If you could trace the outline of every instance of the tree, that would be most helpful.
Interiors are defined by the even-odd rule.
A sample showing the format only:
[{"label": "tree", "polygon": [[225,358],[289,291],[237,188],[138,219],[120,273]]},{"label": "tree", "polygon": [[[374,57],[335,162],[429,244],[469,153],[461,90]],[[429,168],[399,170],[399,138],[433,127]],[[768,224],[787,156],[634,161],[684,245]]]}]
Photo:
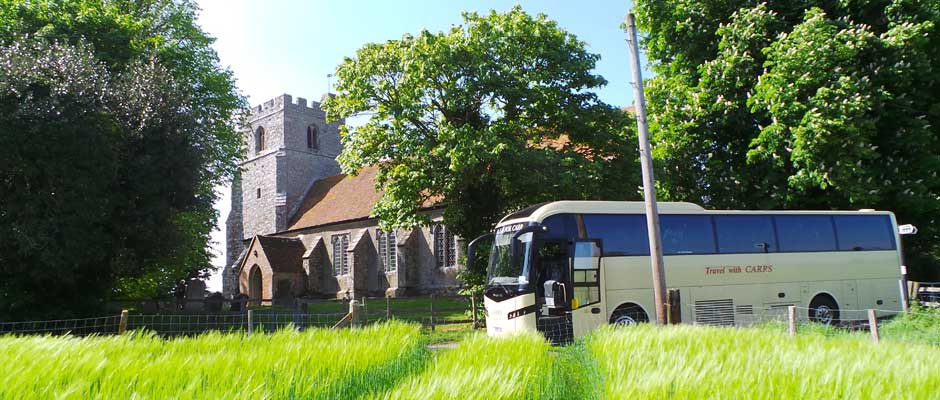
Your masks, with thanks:
[{"label": "tree", "polygon": [[0,316],[13,318],[88,313],[112,296],[157,295],[167,292],[177,280],[205,275],[211,268],[208,240],[216,219],[213,187],[229,178],[235,170],[241,144],[233,123],[246,102],[237,92],[230,72],[220,68],[209,38],[194,23],[196,6],[190,2],[154,1],[83,1],[67,2],[3,2],[0,11],[0,145]]},{"label": "tree", "polygon": [[859,209],[874,208],[895,211],[900,221],[918,224],[921,233],[905,242],[909,264],[922,279],[927,266],[940,259],[940,228],[937,223],[940,212],[940,142],[935,128],[940,121],[940,71],[934,67],[940,60],[940,7],[936,2],[886,0],[860,3],[802,1],[777,3],[725,2],[719,6],[703,1],[688,1],[672,9],[660,2],[639,2],[638,17],[656,76],[649,81],[650,122],[661,183],[666,199],[693,201],[717,208]]},{"label": "tree", "polygon": [[490,230],[506,212],[539,202],[564,199],[623,199],[637,196],[635,139],[628,114],[602,102],[592,91],[607,82],[592,72],[599,57],[586,51],[584,44],[543,15],[532,17],[517,7],[506,13],[463,13],[464,23],[445,32],[432,33],[427,31],[359,49],[354,57],[345,59],[336,71],[338,94],[323,104],[330,119],[347,118],[366,113],[372,116],[362,126],[342,128],[344,149],[338,160],[346,173],[354,173],[365,165],[379,164],[378,183],[384,194],[373,211],[384,227],[413,227],[429,222],[419,209],[430,202],[447,205],[443,222],[467,239]]}]

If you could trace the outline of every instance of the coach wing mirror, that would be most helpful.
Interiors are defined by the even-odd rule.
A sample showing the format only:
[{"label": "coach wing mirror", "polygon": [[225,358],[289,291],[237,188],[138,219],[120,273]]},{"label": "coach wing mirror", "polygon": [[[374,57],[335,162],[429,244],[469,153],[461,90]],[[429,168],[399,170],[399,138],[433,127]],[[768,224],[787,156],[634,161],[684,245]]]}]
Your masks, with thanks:
[{"label": "coach wing mirror", "polygon": [[916,226],[909,224],[905,224],[903,225],[899,225],[898,228],[898,233],[901,235],[912,235],[917,234],[918,230],[917,230]]},{"label": "coach wing mirror", "polygon": [[487,233],[476,238],[469,243],[467,251],[467,264],[468,268],[473,265],[475,252],[476,248],[481,241],[483,241],[494,238],[496,236],[492,233]]},{"label": "coach wing mirror", "polygon": [[519,230],[514,233],[510,242],[510,253],[514,258],[517,253],[517,241],[520,236],[528,233],[543,232],[548,232],[548,226],[537,225],[529,226]]},{"label": "coach wing mirror", "polygon": [[769,252],[769,244],[765,242],[760,242],[753,245],[756,246],[754,247],[762,250],[762,252],[767,253]]}]

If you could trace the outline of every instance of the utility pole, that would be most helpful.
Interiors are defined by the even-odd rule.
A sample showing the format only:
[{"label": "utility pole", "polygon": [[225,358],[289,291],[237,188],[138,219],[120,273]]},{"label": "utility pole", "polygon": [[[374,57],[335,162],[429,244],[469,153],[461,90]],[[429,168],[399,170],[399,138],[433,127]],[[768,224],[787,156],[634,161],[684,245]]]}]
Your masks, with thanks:
[{"label": "utility pole", "polygon": [[662,248],[661,242],[659,216],[656,200],[654,181],[645,107],[645,100],[634,14],[628,13],[626,17],[627,27],[627,41],[629,45],[633,72],[635,95],[635,110],[636,114],[644,193],[650,250],[654,298],[657,324],[662,325],[666,324],[665,293],[666,289]]}]

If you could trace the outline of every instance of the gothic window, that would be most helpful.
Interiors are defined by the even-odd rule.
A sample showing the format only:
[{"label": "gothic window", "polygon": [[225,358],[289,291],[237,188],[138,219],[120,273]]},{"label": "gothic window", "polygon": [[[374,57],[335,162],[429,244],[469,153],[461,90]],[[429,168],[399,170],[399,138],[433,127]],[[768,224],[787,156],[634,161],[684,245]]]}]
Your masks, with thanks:
[{"label": "gothic window", "polygon": [[264,128],[259,126],[255,132],[255,152],[256,154],[260,152],[265,149],[265,132]]},{"label": "gothic window", "polygon": [[393,230],[386,233],[380,229],[376,229],[376,234],[378,241],[378,249],[380,264],[383,272],[395,272],[397,269],[397,243],[396,232]]},{"label": "gothic window", "polygon": [[318,150],[319,146],[318,145],[318,130],[315,125],[311,125],[307,127],[307,149]]},{"label": "gothic window", "polygon": [[445,238],[447,245],[447,249],[446,264],[448,267],[452,267],[456,266],[457,251],[456,240],[455,236],[453,234],[449,229],[445,229]]},{"label": "gothic window", "polygon": [[334,274],[336,276],[344,275],[349,273],[348,251],[349,243],[349,234],[341,234],[337,235],[333,235],[331,241],[333,250],[332,259]]},{"label": "gothic window", "polygon": [[258,188],[256,190],[256,198],[260,199],[261,197],[261,190],[262,189]]},{"label": "gothic window", "polygon": [[434,246],[434,251],[436,259],[437,268],[452,267],[456,266],[457,253],[456,238],[452,232],[442,225],[436,225],[432,227]]}]

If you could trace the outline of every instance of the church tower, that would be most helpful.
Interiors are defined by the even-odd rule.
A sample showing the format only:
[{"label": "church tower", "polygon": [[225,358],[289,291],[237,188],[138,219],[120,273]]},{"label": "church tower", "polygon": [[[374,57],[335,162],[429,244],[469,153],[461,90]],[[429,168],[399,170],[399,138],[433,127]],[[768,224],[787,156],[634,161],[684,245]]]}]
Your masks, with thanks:
[{"label": "church tower", "polygon": [[251,109],[249,131],[244,132],[245,153],[240,164],[240,173],[232,184],[231,211],[227,220],[227,261],[223,276],[223,292],[228,297],[237,292],[237,284],[233,273],[249,240],[256,235],[268,235],[287,230],[292,211],[296,212],[306,193],[316,180],[341,173],[336,158],[342,147],[338,128],[344,121],[327,123],[319,102],[313,102],[308,106],[306,98],[297,98],[295,102],[290,95],[284,94]]}]

